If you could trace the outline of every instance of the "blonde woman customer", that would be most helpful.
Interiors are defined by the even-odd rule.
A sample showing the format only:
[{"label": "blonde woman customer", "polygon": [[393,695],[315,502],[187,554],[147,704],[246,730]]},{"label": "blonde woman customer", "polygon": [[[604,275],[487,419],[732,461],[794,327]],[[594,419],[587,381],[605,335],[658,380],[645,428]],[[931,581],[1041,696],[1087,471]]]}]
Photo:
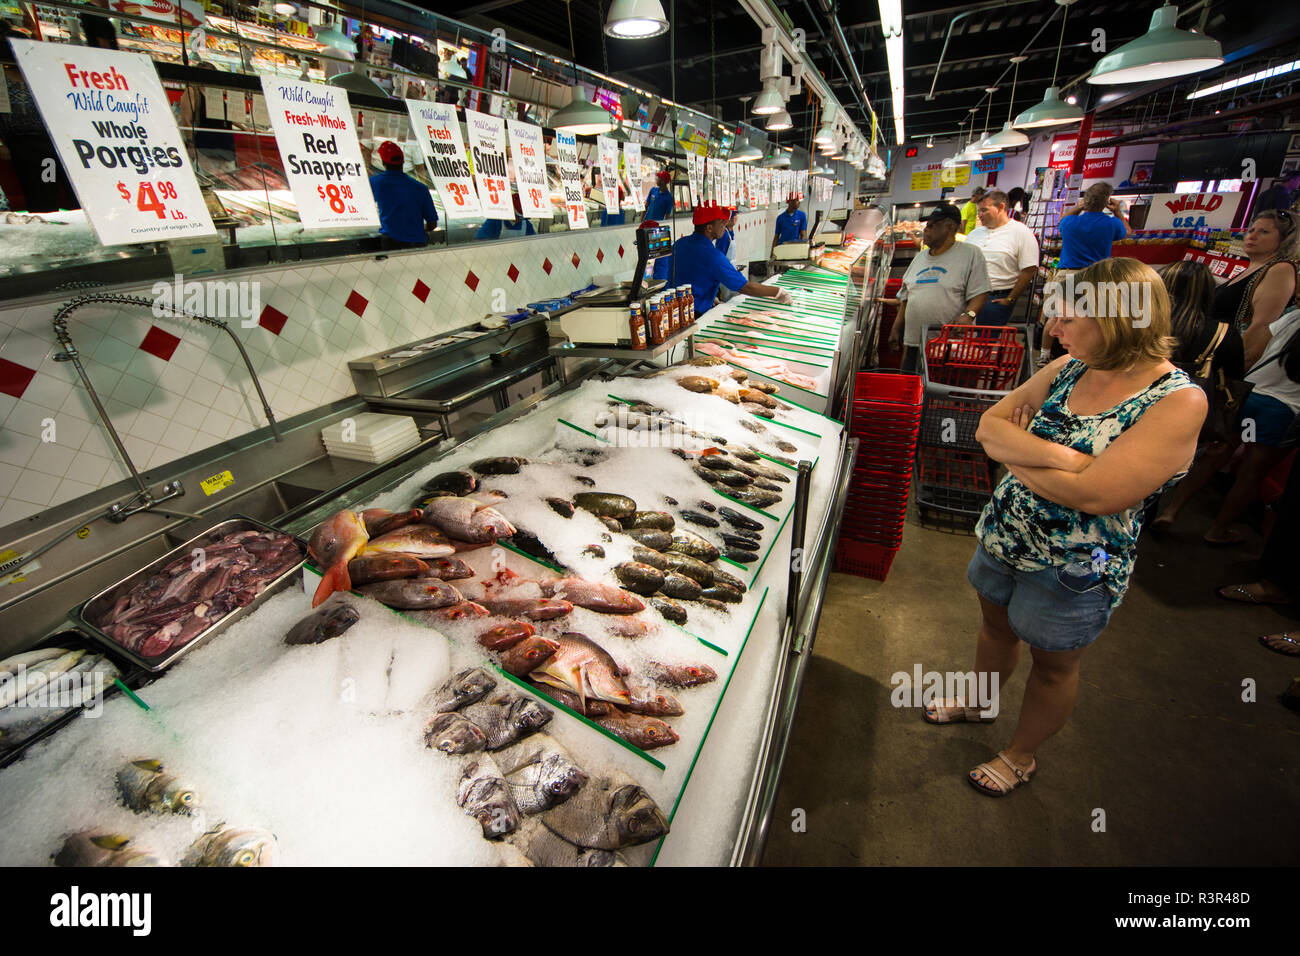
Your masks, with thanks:
[{"label": "blonde woman customer", "polygon": [[[1090,283],[1123,283],[1131,291],[1127,297],[1096,296],[1095,316],[1069,301],[1063,305],[1055,330],[1067,352],[982,415],[976,436],[990,456],[1008,467],[977,525],[978,546],[966,574],[979,597],[981,620],[974,670],[1005,687],[1027,643],[1032,661],[1019,718],[1006,749],[968,773],[968,782],[984,795],[1003,797],[1032,778],[1039,748],[1067,723],[1077,696],[1081,657],[1102,632],[1126,592],[1134,564],[1144,505],[1180,479],[1192,460],[1206,409],[1205,395],[1186,374],[1171,363],[1170,306],[1161,278],[1148,266],[1129,258],[1101,260],[1075,276],[1076,290]],[[945,699],[926,709],[924,718],[931,723],[984,720],[980,707],[959,699]]]}]

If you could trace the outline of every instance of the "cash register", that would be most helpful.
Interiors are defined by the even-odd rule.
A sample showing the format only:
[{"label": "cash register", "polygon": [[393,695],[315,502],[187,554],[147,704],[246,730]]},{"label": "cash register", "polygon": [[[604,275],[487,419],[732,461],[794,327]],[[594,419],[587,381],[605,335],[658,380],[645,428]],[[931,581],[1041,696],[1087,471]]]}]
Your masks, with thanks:
[{"label": "cash register", "polygon": [[618,345],[621,340],[626,341],[629,334],[629,309],[631,304],[663,289],[666,284],[664,280],[646,279],[648,263],[672,253],[672,234],[668,225],[637,229],[635,237],[637,260],[632,280],[586,291],[573,297],[574,308],[557,315],[552,321],[552,336],[566,339],[574,345]]}]

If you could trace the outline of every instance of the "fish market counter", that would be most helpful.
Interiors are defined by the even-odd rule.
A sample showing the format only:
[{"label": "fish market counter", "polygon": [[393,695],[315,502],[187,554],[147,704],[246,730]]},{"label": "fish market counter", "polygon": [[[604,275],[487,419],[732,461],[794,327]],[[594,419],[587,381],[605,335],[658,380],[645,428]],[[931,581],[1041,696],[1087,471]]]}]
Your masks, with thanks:
[{"label": "fish market counter", "polygon": [[[106,696],[93,719],[77,719],[0,771],[0,865],[42,865],[54,858],[118,866],[125,856],[194,864],[407,865],[722,865],[757,862],[803,671],[815,630],[854,450],[841,423],[783,398],[792,390],[705,355],[688,364],[637,376],[588,381],[501,418],[497,426],[420,465],[398,464],[281,529],[296,538],[218,542],[222,558],[246,547],[291,559],[293,540],[311,542],[301,584],[260,598],[241,619],[158,675],[135,667],[125,680],[134,692]],[[152,623],[183,620],[204,602],[206,571],[175,559],[100,601],[98,628],[132,643],[139,663],[168,650]]]}]

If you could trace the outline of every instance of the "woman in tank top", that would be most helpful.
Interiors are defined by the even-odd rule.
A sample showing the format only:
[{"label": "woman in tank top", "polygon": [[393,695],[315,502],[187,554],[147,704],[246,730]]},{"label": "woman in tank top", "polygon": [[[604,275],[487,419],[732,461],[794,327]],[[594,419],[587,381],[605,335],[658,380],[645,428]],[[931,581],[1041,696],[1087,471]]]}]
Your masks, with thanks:
[{"label": "woman in tank top", "polygon": [[1213,315],[1216,322],[1234,322],[1243,338],[1246,367],[1251,367],[1263,353],[1271,336],[1269,328],[1289,307],[1297,292],[1296,254],[1298,231],[1296,215],[1286,211],[1268,210],[1258,214],[1251,223],[1243,240],[1243,248],[1251,264],[1245,271],[1219,287],[1215,295]]},{"label": "woman in tank top", "polygon": [[[1080,656],[1104,629],[1129,585],[1145,504],[1181,478],[1191,461],[1207,407],[1203,391],[1168,360],[1172,347],[1169,298],[1154,270],[1130,258],[1111,258],[1087,267],[1075,277],[1074,301],[1060,303],[1055,332],[1068,351],[983,414],[976,435],[991,458],[1008,466],[976,526],[979,543],[966,575],[978,594],[982,615],[974,669],[984,689],[1005,686],[1019,659],[1021,641],[1029,645],[1032,662],[1019,719],[1007,749],[969,773],[969,783],[986,796],[1003,796],[1031,778],[1039,746],[1064,726],[1076,701]],[[925,709],[925,720],[934,723],[992,720],[999,708],[996,691],[991,700],[945,699]]]}]

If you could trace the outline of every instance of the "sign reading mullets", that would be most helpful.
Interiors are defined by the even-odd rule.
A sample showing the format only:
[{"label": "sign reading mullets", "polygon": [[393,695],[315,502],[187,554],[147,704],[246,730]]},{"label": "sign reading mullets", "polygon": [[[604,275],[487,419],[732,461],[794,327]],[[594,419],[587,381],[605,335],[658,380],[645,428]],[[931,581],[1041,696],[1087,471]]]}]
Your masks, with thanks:
[{"label": "sign reading mullets", "polygon": [[379,226],[378,214],[369,184],[369,171],[362,156],[346,91],[339,88],[263,75],[261,79],[272,129],[276,138],[285,171],[303,226],[310,229]]},{"label": "sign reading mullets", "polygon": [[406,103],[416,137],[427,160],[435,187],[450,218],[477,217],[481,212],[471,170],[454,105],[407,99]]},{"label": "sign reading mullets", "polygon": [[101,245],[110,246],[212,235],[216,233],[180,133],[152,61],[146,55],[94,48],[14,39],[11,45],[63,166]]}]

